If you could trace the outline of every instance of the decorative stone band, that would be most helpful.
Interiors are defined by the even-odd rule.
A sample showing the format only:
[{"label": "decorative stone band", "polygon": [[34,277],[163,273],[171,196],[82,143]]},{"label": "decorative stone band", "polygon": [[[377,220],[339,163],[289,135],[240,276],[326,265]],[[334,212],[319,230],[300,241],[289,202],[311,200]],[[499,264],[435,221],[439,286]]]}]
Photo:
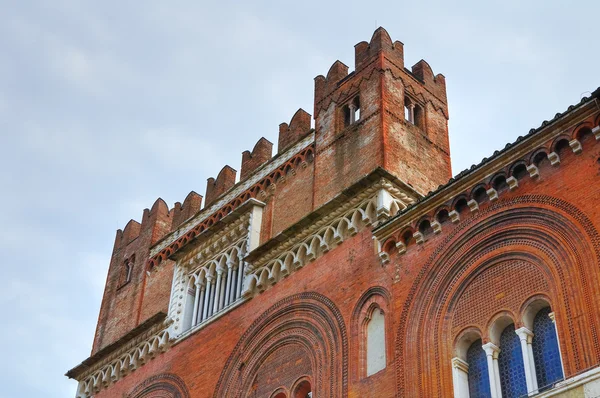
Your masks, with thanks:
[{"label": "decorative stone band", "polygon": [[146,334],[133,342],[133,347],[129,345],[97,365],[81,376],[76,395],[77,398],[89,398],[101,391],[142,366],[159,354],[166,351],[170,345],[170,337],[167,328],[168,325],[163,324],[161,329],[150,334]]},{"label": "decorative stone band", "polygon": [[285,240],[249,265],[245,279],[244,297],[251,297],[263,291],[300,268],[331,250],[345,240],[355,235],[364,228],[391,217],[415,200],[384,178],[356,195],[351,199],[295,235]]}]

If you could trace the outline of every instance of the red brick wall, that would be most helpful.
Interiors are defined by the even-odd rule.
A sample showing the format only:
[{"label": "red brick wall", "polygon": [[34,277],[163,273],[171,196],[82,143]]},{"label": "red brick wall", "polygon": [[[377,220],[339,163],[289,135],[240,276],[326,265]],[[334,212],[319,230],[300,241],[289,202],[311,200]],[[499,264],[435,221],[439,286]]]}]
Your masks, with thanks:
[{"label": "red brick wall", "polygon": [[274,203],[274,211],[272,225],[271,236],[274,236],[292,225],[312,211],[313,180],[314,176],[314,162],[307,162],[304,166],[300,166],[294,169],[294,172],[287,175],[285,181],[278,184],[273,196]]}]

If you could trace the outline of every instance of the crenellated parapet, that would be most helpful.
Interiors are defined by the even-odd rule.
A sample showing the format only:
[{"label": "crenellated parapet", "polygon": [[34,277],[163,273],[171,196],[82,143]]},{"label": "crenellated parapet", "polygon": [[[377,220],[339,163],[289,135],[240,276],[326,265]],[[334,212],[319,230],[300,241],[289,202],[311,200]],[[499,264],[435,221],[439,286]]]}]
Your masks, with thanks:
[{"label": "crenellated parapet", "polygon": [[216,179],[212,177],[208,178],[207,182],[206,193],[206,201],[207,205],[212,203],[217,198],[234,186],[236,178],[237,171],[228,165],[225,165],[218,174]]},{"label": "crenellated parapet", "polygon": [[242,154],[242,159],[240,179],[243,180],[265,163],[271,159],[272,155],[272,150],[273,144],[262,136],[255,145],[252,151],[244,151]]},{"label": "crenellated parapet", "polygon": [[279,128],[278,152],[282,153],[289,148],[292,144],[296,142],[311,131],[311,115],[302,109],[300,108],[293,116],[289,124],[285,123],[280,123]]},{"label": "crenellated parapet", "polygon": [[177,228],[182,223],[189,218],[195,214],[201,209],[202,201],[203,197],[192,190],[185,199],[183,204],[176,202],[173,209],[173,228]]}]

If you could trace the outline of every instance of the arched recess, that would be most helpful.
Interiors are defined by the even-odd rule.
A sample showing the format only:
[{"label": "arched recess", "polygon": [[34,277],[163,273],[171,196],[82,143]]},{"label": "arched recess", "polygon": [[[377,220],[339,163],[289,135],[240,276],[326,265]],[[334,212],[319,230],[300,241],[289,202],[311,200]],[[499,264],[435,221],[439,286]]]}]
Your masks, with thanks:
[{"label": "arched recess", "polygon": [[351,344],[351,364],[352,380],[358,380],[367,376],[366,351],[367,336],[366,335],[366,326],[375,307],[383,312],[385,320],[385,333],[386,361],[388,364],[393,362],[393,347],[390,340],[393,335],[391,307],[391,297],[389,292],[384,288],[380,286],[375,286],[370,288],[362,294],[354,308],[351,321],[351,335],[358,340]]},{"label": "arched recess", "polygon": [[186,386],[182,379],[173,374],[160,374],[147,379],[136,387],[127,396],[127,398],[190,398],[190,396]]},{"label": "arched recess", "polygon": [[[519,262],[540,275],[539,279],[547,284],[547,292],[527,291],[531,295],[542,293],[547,295],[555,311],[562,351],[569,347],[568,357],[565,361],[565,371],[568,376],[595,364],[600,360],[600,344],[598,338],[599,323],[596,298],[599,293],[599,281],[600,237],[589,219],[577,207],[559,199],[543,195],[528,195],[494,203],[459,224],[457,231],[443,241],[425,262],[410,289],[400,317],[396,340],[397,388],[398,396],[431,397],[452,395],[452,375],[451,360],[454,355],[452,321],[453,309],[461,295],[481,273],[503,264]],[[514,273],[499,279],[510,282],[516,280]],[[490,338],[488,330],[482,330],[485,344]],[[426,373],[430,376],[426,380],[419,376]]]},{"label": "arched recess", "polygon": [[286,348],[294,345],[295,351],[303,350],[310,361],[311,375],[296,375],[309,377],[315,383],[311,387],[314,395],[320,397],[342,397],[347,395],[348,385],[347,379],[348,355],[347,331],[341,314],[333,302],[324,296],[314,292],[307,292],[288,297],[275,304],[258,317],[242,336],[227,361],[215,389],[214,397],[246,397],[256,379],[256,375],[268,361],[269,357]]}]

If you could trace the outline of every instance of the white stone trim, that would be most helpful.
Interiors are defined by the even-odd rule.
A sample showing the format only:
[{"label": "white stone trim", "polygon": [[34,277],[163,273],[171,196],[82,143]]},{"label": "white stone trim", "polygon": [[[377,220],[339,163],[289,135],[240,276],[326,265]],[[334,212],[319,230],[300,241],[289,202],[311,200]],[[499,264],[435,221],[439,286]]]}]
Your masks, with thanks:
[{"label": "white stone trim", "polygon": [[[582,385],[585,385],[596,380],[600,380],[600,366],[570,378],[561,382],[558,382],[553,389],[542,393],[536,396],[536,398],[548,398],[563,394],[566,392]],[[590,395],[584,395],[584,398],[596,398]]]},{"label": "white stone trim", "polygon": [[[357,209],[362,206],[367,202],[371,202],[373,206],[369,208],[374,210],[372,222],[384,220],[385,216],[378,219],[376,198],[381,195],[380,190],[383,188],[391,194],[392,202],[390,205],[390,214],[394,215],[416,201],[416,197],[411,196],[386,179],[383,178],[378,181],[332,211],[329,212],[309,226],[292,237],[283,241],[275,247],[267,251],[248,265],[248,273],[272,263],[277,258],[284,258],[286,254],[293,250],[302,241],[306,241],[330,226],[335,225],[345,217],[347,223],[352,224],[351,218]],[[358,230],[352,225],[353,236]],[[364,218],[364,214],[356,216],[358,218]],[[360,212],[364,213],[364,208]]]},{"label": "white stone trim", "polygon": [[572,149],[575,154],[578,154],[582,152],[582,146],[580,141],[576,139],[572,139],[574,140],[569,141],[569,145]]},{"label": "white stone trim", "polygon": [[[277,248],[264,255],[248,268],[243,296],[249,298],[260,293],[305,265],[311,262],[343,242],[345,240],[355,235],[366,226],[372,225],[385,217],[393,216],[395,211],[405,208],[407,205],[390,192],[382,193],[385,183],[381,182],[360,194],[329,214],[337,214],[335,218],[328,216],[307,228],[295,237],[290,239],[282,245],[285,249]],[[379,256],[384,265],[389,259],[387,253]],[[383,206],[384,202],[389,204]],[[270,253],[273,257],[269,258]]]},{"label": "white stone trim", "polygon": [[526,380],[528,395],[533,395],[537,393],[538,388],[532,345],[533,333],[525,327],[522,327],[514,331],[519,336],[523,360],[524,371]]},{"label": "white stone trim", "polygon": [[125,351],[121,350],[116,354],[108,358],[92,368],[82,376],[77,389],[76,398],[91,398],[91,397],[147,363],[157,355],[166,351],[171,346],[170,337],[167,329],[165,328],[154,333],[140,341],[132,348]]},{"label": "white stone trim", "polygon": [[560,159],[559,155],[555,152],[552,152],[548,154],[548,159],[549,159],[552,166],[558,166],[560,163]]},{"label": "white stone trim", "polygon": [[452,368],[453,382],[454,398],[470,398],[469,389],[468,376],[469,364],[463,360],[457,357],[452,359]]},{"label": "white stone trim", "polygon": [[490,384],[491,398],[502,398],[499,370],[498,357],[500,350],[497,346],[490,342],[482,346],[482,347],[486,353],[488,369],[488,375]]}]

